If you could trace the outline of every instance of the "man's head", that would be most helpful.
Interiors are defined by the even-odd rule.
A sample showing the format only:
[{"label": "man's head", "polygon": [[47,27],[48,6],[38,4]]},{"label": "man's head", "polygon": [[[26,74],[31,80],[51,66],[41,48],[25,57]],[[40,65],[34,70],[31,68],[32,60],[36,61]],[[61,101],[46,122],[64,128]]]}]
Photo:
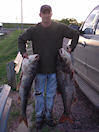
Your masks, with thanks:
[{"label": "man's head", "polygon": [[40,12],[45,13],[46,11],[50,13],[51,11],[52,13],[52,9],[50,5],[42,5],[40,9]]},{"label": "man's head", "polygon": [[42,7],[41,5],[40,12],[40,17],[42,18],[42,22],[47,23],[51,21],[52,11],[52,10],[51,6],[47,5],[43,5]]}]

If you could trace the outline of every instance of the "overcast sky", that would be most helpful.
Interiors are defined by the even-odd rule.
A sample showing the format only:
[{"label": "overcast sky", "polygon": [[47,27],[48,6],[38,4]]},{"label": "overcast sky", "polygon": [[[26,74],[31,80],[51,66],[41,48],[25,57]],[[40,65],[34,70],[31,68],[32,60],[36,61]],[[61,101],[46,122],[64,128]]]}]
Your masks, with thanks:
[{"label": "overcast sky", "polygon": [[[40,17],[39,16],[39,12],[41,5],[46,4],[47,4],[51,5],[53,13],[52,19],[62,20],[60,19],[65,18],[73,18],[77,19],[78,22],[84,21],[85,20],[87,16],[90,12],[95,6],[99,5],[99,0],[22,0],[23,2],[23,22],[26,23],[37,23],[41,21]],[[0,22],[16,22],[20,23],[21,21],[21,0],[0,0]]]}]

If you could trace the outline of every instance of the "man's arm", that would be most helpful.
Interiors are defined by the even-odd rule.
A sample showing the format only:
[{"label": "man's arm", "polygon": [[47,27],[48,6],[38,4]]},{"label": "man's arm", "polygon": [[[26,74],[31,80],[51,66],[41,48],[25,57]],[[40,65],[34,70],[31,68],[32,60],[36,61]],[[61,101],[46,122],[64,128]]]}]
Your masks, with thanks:
[{"label": "man's arm", "polygon": [[62,26],[63,30],[63,37],[65,37],[71,39],[72,39],[71,44],[69,50],[69,52],[75,51],[74,50],[78,42],[79,36],[79,32],[78,31],[73,29],[69,27],[64,24],[62,24],[63,28]]},{"label": "man's arm", "polygon": [[28,54],[26,52],[26,44],[28,39],[29,41],[32,40],[32,28],[29,28],[28,30],[23,33],[23,34],[19,36],[18,41],[18,48],[23,57],[28,58]]}]

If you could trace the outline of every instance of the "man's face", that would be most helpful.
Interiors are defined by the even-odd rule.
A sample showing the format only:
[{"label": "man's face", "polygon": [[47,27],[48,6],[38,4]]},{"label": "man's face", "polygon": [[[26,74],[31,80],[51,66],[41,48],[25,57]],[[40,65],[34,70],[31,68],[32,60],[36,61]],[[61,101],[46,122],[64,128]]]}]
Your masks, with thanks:
[{"label": "man's face", "polygon": [[51,10],[50,12],[46,10],[45,12],[40,12],[40,17],[42,18],[42,22],[47,23],[51,21],[52,14]]}]

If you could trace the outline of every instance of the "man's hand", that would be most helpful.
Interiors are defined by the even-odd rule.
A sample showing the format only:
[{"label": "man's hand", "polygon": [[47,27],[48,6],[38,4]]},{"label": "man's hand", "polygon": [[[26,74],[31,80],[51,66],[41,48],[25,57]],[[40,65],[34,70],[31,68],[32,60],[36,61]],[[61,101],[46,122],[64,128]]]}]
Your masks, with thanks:
[{"label": "man's hand", "polygon": [[27,58],[28,60],[28,54],[26,52],[23,54],[23,58]]}]

